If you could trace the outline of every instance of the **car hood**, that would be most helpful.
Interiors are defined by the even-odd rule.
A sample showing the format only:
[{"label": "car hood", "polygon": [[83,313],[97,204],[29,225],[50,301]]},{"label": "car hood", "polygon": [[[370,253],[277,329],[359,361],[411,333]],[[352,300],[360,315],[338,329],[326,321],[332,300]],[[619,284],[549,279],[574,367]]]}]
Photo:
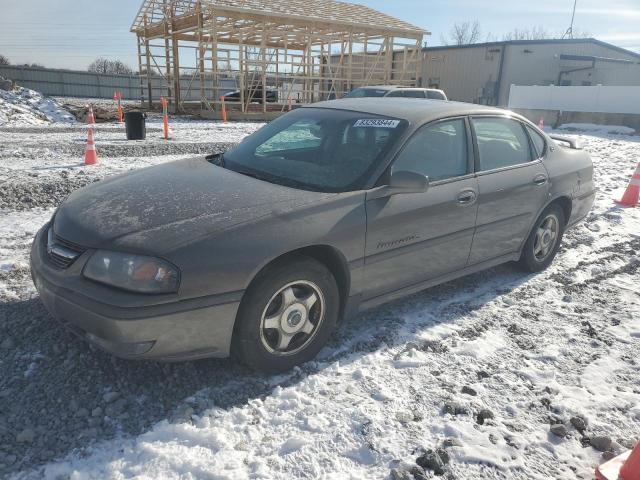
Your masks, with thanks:
[{"label": "car hood", "polygon": [[286,213],[305,205],[314,204],[336,196],[336,194],[303,191],[261,181],[212,165],[201,157],[156,166],[117,176],[78,190],[68,197],[55,214],[54,233],[62,239],[88,248],[125,248],[136,251],[160,253],[209,235],[277,213]]}]

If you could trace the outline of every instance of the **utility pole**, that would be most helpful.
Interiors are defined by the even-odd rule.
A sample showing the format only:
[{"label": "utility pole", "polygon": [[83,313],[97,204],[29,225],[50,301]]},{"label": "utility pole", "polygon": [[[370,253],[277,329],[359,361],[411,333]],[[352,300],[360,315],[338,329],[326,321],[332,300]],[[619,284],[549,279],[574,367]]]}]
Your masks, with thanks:
[{"label": "utility pole", "polygon": [[572,15],[571,22],[570,26],[564,34],[563,33],[562,39],[567,38],[573,38],[573,29],[575,17],[577,2],[577,0],[574,0],[574,3]]}]

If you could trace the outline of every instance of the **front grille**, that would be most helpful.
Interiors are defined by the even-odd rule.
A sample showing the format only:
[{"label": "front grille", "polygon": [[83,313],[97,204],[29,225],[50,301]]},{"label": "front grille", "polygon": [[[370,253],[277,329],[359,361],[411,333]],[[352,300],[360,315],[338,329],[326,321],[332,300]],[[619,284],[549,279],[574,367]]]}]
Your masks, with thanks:
[{"label": "front grille", "polygon": [[47,237],[47,252],[50,262],[56,267],[60,269],[68,269],[75,261],[86,249],[72,242],[70,242],[59,237],[54,234],[52,228],[50,228]]}]

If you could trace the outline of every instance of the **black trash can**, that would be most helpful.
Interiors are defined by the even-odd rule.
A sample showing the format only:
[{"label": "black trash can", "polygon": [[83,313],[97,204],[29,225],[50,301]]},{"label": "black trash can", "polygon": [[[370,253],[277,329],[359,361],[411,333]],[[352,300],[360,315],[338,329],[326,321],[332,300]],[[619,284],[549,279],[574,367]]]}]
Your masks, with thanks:
[{"label": "black trash can", "polygon": [[146,137],[146,114],[142,112],[138,111],[129,111],[125,113],[125,121],[127,140],[144,140]]}]

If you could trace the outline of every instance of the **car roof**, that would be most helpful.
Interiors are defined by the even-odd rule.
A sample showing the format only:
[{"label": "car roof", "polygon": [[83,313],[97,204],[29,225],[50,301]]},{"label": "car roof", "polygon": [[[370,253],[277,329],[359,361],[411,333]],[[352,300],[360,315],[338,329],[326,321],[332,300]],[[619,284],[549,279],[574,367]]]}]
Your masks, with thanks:
[{"label": "car roof", "polygon": [[412,123],[422,123],[446,117],[455,116],[487,114],[496,114],[501,115],[508,114],[520,117],[506,110],[480,105],[467,103],[425,99],[418,102],[414,99],[406,98],[368,97],[366,98],[347,98],[321,102],[307,105],[303,108],[318,108],[343,110],[390,117],[406,120]]}]

